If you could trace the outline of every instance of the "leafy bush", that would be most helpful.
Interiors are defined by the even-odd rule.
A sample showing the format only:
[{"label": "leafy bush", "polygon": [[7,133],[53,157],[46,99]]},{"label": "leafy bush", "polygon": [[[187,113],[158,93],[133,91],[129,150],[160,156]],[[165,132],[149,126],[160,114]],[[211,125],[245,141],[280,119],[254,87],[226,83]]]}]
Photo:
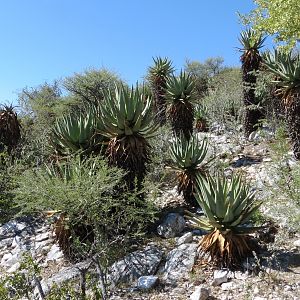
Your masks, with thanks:
[{"label": "leafy bush", "polygon": [[10,218],[14,215],[15,211],[14,207],[13,206],[13,200],[14,196],[12,192],[14,185],[12,177],[12,169],[9,155],[5,152],[0,152],[0,224],[9,221]]},{"label": "leafy bush", "polygon": [[[150,201],[145,200],[141,201],[136,193],[124,193],[120,196],[117,192],[122,185],[123,172],[116,168],[108,168],[106,162],[101,158],[90,158],[83,161],[76,157],[64,163],[54,166],[27,170],[17,178],[18,186],[15,191],[17,204],[23,214],[39,213],[43,211],[57,211],[61,213],[56,229],[60,239],[63,234],[73,238],[58,241],[66,244],[70,243],[71,249],[79,259],[81,255],[85,257],[97,250],[107,255],[106,260],[114,259],[113,251],[119,252],[126,249],[125,245],[128,239],[140,236],[145,228],[154,218],[155,211]],[[125,247],[120,247],[121,243]]]},{"label": "leafy bush", "polygon": [[270,171],[274,182],[271,186],[268,186],[270,192],[269,197],[269,201],[271,205],[267,206],[270,215],[283,221],[290,227],[299,230],[300,212],[300,166],[291,160],[291,155],[289,141],[287,138],[287,134],[284,126],[280,125],[277,130],[274,141],[270,144],[272,159],[274,162]]},{"label": "leafy bush", "polygon": [[21,299],[19,298],[26,299],[32,299],[32,295],[34,288],[34,284],[38,283],[39,287],[41,287],[39,279],[40,272],[40,268],[36,262],[33,259],[29,252],[24,252],[22,258],[20,262],[20,267],[18,271],[13,272],[6,276],[0,279],[0,299]]},{"label": "leafy bush", "polygon": [[169,144],[172,138],[172,132],[169,126],[165,125],[165,126],[158,128],[157,135],[153,137],[150,141],[152,152],[152,158],[151,162],[148,167],[149,171],[147,178],[152,182],[156,184],[169,184],[171,177],[170,171],[166,168],[170,164],[171,160],[169,156]]},{"label": "leafy bush", "polygon": [[242,79],[240,70],[236,68],[227,68],[211,79],[210,88],[207,96],[202,99],[203,103],[207,109],[208,116],[211,122],[221,122],[227,125],[231,128],[235,128],[236,122],[240,122],[242,110],[242,102],[241,100],[243,95],[242,84]]}]

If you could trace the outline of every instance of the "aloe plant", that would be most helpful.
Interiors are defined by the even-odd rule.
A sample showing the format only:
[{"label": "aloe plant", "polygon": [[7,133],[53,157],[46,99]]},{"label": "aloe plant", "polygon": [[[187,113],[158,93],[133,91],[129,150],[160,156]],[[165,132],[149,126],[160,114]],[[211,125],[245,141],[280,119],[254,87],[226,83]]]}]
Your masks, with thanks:
[{"label": "aloe plant", "polygon": [[13,106],[9,106],[5,105],[0,109],[0,151],[2,147],[2,145],[6,146],[9,153],[16,147],[21,137],[21,126],[16,113]]},{"label": "aloe plant", "polygon": [[168,109],[168,115],[171,122],[173,132],[175,136],[179,136],[183,133],[186,139],[190,138],[193,132],[194,112],[194,107],[193,102],[195,99],[195,84],[190,74],[188,74],[182,71],[178,77],[174,76],[170,76],[167,81],[167,85],[166,98],[169,108]]},{"label": "aloe plant", "polygon": [[229,182],[226,178],[213,178],[209,177],[205,180],[198,176],[197,180],[196,199],[204,212],[205,216],[201,217],[190,212],[186,212],[187,217],[192,227],[201,228],[210,232],[200,241],[200,246],[205,252],[209,252],[216,264],[223,266],[232,266],[236,265],[243,259],[252,253],[253,245],[248,234],[254,232],[259,227],[248,226],[244,226],[262,203],[255,200],[255,194],[251,192],[250,187],[244,184],[240,176],[233,176]]},{"label": "aloe plant", "polygon": [[197,105],[195,111],[195,121],[196,119],[195,129],[199,132],[207,132],[208,130],[208,124],[207,120],[208,112],[206,107],[202,105]]},{"label": "aloe plant", "polygon": [[272,81],[276,84],[276,94],[282,98],[285,109],[286,117],[288,125],[288,131],[292,141],[294,155],[296,159],[300,159],[300,121],[299,117],[300,113],[300,99],[299,95],[300,87],[300,55],[293,55],[292,52],[285,52],[281,50],[275,50],[274,53],[268,52],[263,56],[263,64],[270,72],[276,76],[276,80]]},{"label": "aloe plant", "polygon": [[[108,159],[110,164],[124,169],[127,173],[125,179],[130,189],[140,187],[147,170],[146,164],[150,161],[150,146],[148,139],[154,136],[158,128],[158,124],[153,121],[152,108],[152,99],[138,87],[129,89],[122,85],[117,87],[114,94],[110,93],[106,94],[103,105],[101,109],[101,117],[99,121],[102,129],[97,131],[109,139],[107,151]],[[137,180],[137,186],[135,183]]]},{"label": "aloe plant", "polygon": [[56,153],[62,156],[66,156],[73,155],[80,153],[89,153],[95,151],[99,154],[101,147],[101,143],[104,139],[98,133],[96,136],[96,129],[98,125],[97,118],[98,118],[97,113],[95,108],[89,107],[84,115],[82,114],[70,114],[57,119],[53,127],[50,138],[50,142],[52,146]]},{"label": "aloe plant", "polygon": [[172,167],[177,171],[178,189],[178,193],[181,194],[182,193],[186,202],[193,206],[199,206],[194,196],[196,182],[195,181],[197,175],[202,174],[202,176],[206,176],[207,168],[207,163],[204,162],[207,156],[208,148],[208,144],[206,140],[198,141],[194,136],[188,141],[182,134],[179,138],[175,138],[173,142],[171,142],[170,147],[170,156],[173,162]]},{"label": "aloe plant", "polygon": [[153,91],[155,104],[156,116],[155,116],[160,125],[164,125],[166,122],[166,101],[165,97],[166,91],[166,84],[167,78],[171,75],[174,70],[172,66],[172,62],[167,58],[158,57],[153,59],[155,65],[149,68],[149,78],[151,86]]},{"label": "aloe plant", "polygon": [[255,87],[257,79],[256,73],[259,69],[262,59],[259,51],[263,46],[265,39],[261,36],[257,36],[255,32],[251,29],[247,29],[241,33],[239,40],[242,46],[243,47],[239,49],[242,53],[241,57],[243,78],[244,90],[244,95],[245,117],[244,124],[245,134],[247,138],[252,132],[256,130],[256,127],[260,120],[263,116],[261,111],[257,104],[258,104],[258,100],[255,95]]}]

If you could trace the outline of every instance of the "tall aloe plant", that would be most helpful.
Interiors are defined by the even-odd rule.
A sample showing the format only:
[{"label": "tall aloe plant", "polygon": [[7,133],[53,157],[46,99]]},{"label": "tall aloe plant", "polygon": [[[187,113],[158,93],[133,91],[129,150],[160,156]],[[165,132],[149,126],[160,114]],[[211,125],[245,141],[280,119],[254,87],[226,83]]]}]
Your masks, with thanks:
[{"label": "tall aloe plant", "polygon": [[150,160],[150,145],[148,141],[155,133],[158,127],[153,121],[151,98],[137,87],[129,89],[122,85],[117,87],[114,94],[110,93],[106,94],[103,107],[101,109],[101,116],[100,121],[102,129],[98,132],[109,139],[107,150],[108,159],[110,164],[124,169],[127,173],[125,177],[129,189],[140,188],[147,170],[147,164]]},{"label": "tall aloe plant", "polygon": [[167,81],[167,88],[166,97],[169,108],[168,109],[168,116],[171,122],[173,132],[175,136],[179,136],[183,134],[187,140],[191,137],[193,131],[194,113],[194,107],[193,102],[195,95],[194,93],[195,89],[195,84],[190,74],[188,74],[182,71],[178,77],[174,76],[169,77]]},{"label": "tall aloe plant", "polygon": [[0,151],[2,147],[2,146],[6,146],[9,153],[16,147],[21,137],[21,126],[13,107],[11,106],[4,105],[0,110]]},{"label": "tall aloe plant", "polygon": [[172,66],[172,62],[167,58],[156,57],[158,58],[153,58],[154,66],[150,67],[148,71],[149,73],[149,80],[153,91],[154,97],[155,106],[156,114],[156,119],[160,125],[164,125],[166,122],[166,102],[165,98],[166,90],[166,84],[167,78],[171,75],[174,70]]},{"label": "tall aloe plant", "polygon": [[275,75],[276,79],[273,81],[276,85],[276,94],[282,98],[285,110],[289,134],[293,144],[293,148],[294,156],[298,159],[300,159],[300,88],[300,54],[295,55],[291,52],[285,52],[281,50],[275,50],[274,53],[268,52],[264,55],[263,64],[269,71]]},{"label": "tall aloe plant", "polygon": [[253,30],[249,29],[242,32],[240,36],[239,40],[243,48],[239,48],[242,53],[241,57],[243,78],[244,90],[244,95],[245,117],[244,124],[245,136],[248,137],[252,132],[256,130],[256,127],[263,115],[258,107],[258,100],[255,95],[255,88],[257,77],[256,73],[259,69],[262,59],[259,51],[263,46],[265,39],[261,36],[257,36]]}]

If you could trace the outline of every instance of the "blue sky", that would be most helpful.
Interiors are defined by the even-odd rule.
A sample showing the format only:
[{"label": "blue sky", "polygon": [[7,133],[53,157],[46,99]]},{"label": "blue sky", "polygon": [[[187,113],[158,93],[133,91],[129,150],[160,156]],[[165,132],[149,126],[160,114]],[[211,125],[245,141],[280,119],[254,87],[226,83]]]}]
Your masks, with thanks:
[{"label": "blue sky", "polygon": [[254,6],[252,0],[184,0],[105,0],[11,0],[0,2],[0,35],[1,39],[0,54],[0,103],[9,103],[16,100],[18,92],[25,87],[34,87],[46,81],[50,82],[90,68],[98,68],[105,67],[116,72],[129,83],[141,81],[154,56],[167,56],[173,61],[175,68],[179,70],[184,64],[186,59],[202,61],[209,57],[222,56],[225,60],[225,65],[235,66],[239,65],[239,54],[235,48],[239,46],[237,38],[242,27],[237,16],[237,11],[244,13],[249,12]]}]

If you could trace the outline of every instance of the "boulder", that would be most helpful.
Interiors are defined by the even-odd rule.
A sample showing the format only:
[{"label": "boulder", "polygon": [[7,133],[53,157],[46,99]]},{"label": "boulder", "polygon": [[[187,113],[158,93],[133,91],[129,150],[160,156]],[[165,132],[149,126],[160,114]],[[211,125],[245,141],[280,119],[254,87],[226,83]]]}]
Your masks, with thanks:
[{"label": "boulder", "polygon": [[152,275],[148,276],[141,276],[138,280],[137,288],[143,290],[148,290],[153,288],[157,285],[158,281],[159,280],[157,276],[153,276]]},{"label": "boulder", "polygon": [[186,224],[184,217],[177,213],[169,213],[164,219],[160,225],[158,226],[157,231],[159,235],[165,238],[172,238],[179,235],[184,229]]},{"label": "boulder", "polygon": [[[52,276],[46,280],[42,280],[41,282],[41,286],[45,294],[48,294],[53,285],[55,284],[59,286],[68,281],[77,277],[79,277],[80,273],[80,270],[86,268],[90,265],[90,262],[81,262],[72,266],[63,268],[57,273]],[[36,297],[37,299],[39,294],[39,293],[37,288],[35,288],[34,293]]]},{"label": "boulder", "polygon": [[109,268],[108,275],[108,281],[115,285],[119,283],[128,283],[133,281],[137,279],[142,276],[154,275],[162,259],[163,254],[161,250],[154,246],[149,246],[144,249],[133,252],[122,259],[116,262]]},{"label": "boulder", "polygon": [[190,271],[191,271],[197,257],[197,251],[198,245],[194,243],[190,244],[182,244],[168,253],[163,273],[164,273],[163,278],[166,282],[171,284],[176,283],[176,281],[187,276]]}]

